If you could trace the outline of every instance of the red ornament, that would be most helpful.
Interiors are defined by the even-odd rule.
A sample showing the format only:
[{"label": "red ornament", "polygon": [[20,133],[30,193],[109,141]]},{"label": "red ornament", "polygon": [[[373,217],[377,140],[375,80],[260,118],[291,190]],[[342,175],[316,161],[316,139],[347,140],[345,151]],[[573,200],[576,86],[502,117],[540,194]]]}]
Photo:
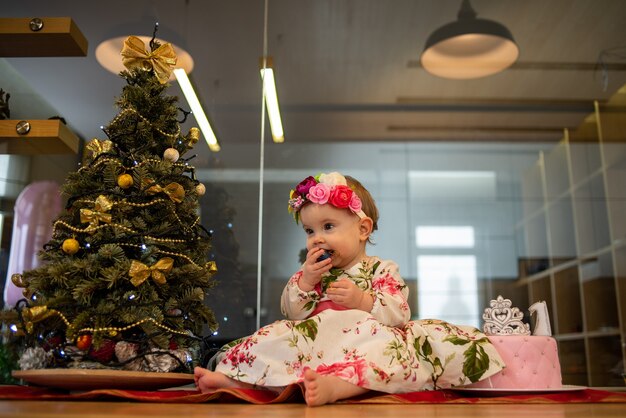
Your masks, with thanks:
[{"label": "red ornament", "polygon": [[45,341],[42,346],[42,347],[45,351],[49,351],[59,346],[63,343],[63,339],[60,335],[55,335],[45,340]]},{"label": "red ornament", "polygon": [[83,351],[84,351],[90,348],[92,343],[92,335],[90,334],[82,334],[77,338],[76,343],[77,348]]},{"label": "red ornament", "polygon": [[171,339],[169,343],[169,349],[172,350],[176,350],[178,349],[178,345],[176,341],[173,339]]},{"label": "red ornament", "polygon": [[88,355],[91,358],[102,363],[106,363],[110,361],[115,353],[116,342],[112,340],[106,339],[100,345],[97,349],[93,346],[90,349]]}]

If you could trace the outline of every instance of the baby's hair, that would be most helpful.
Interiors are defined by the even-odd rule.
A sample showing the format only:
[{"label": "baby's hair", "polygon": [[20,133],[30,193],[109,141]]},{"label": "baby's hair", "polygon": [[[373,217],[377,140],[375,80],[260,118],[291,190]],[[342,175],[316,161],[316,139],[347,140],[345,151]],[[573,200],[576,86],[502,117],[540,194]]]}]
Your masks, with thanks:
[{"label": "baby's hair", "polygon": [[347,175],[345,176],[347,184],[357,195],[361,199],[362,205],[362,209],[365,214],[372,219],[373,223],[372,232],[376,231],[378,228],[379,213],[376,205],[374,200],[369,192],[359,181],[352,177]]}]

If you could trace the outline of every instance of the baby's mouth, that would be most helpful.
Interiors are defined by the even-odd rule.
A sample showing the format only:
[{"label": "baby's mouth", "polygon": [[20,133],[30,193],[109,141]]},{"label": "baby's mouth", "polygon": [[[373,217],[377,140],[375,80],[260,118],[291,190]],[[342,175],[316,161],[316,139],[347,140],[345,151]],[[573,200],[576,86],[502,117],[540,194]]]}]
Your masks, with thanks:
[{"label": "baby's mouth", "polygon": [[331,258],[334,253],[334,251],[332,250],[324,250],[324,253],[315,261],[319,262],[324,260],[328,258]]}]

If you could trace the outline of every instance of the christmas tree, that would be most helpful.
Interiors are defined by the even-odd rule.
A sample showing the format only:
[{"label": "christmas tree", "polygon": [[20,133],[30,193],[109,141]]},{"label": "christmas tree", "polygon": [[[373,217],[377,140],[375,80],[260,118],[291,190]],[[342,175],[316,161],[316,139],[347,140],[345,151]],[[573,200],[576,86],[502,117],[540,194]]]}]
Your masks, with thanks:
[{"label": "christmas tree", "polygon": [[211,332],[217,328],[213,313],[204,303],[207,292],[213,285],[217,265],[207,259],[211,245],[211,235],[199,222],[199,197],[205,193],[205,186],[195,179],[195,170],[183,156],[199,139],[199,129],[193,128],[184,136],[180,126],[188,114],[177,107],[177,98],[164,94],[176,57],[170,44],[160,45],[153,36],[150,53],[139,38],[131,36],[125,42],[121,55],[127,69],[119,74],[127,81],[116,103],[120,111],[104,129],[107,140],[94,139],[87,143],[83,162],[77,171],[70,173],[62,189],[67,201],[66,208],[53,224],[53,236],[41,253],[45,263],[42,267],[13,276],[13,282],[22,288],[25,297],[11,313],[5,311],[4,318],[13,336],[21,338],[23,350],[19,362],[22,369],[65,367],[102,368],[167,372],[175,371],[190,372],[201,356],[202,330],[206,325]]}]

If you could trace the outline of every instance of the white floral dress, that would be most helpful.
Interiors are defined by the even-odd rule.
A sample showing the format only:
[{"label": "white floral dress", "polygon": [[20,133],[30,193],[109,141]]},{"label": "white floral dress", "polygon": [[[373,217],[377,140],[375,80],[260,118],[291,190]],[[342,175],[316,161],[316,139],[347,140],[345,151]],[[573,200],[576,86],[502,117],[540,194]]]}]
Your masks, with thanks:
[{"label": "white floral dress", "polygon": [[[215,370],[239,381],[266,387],[281,387],[302,381],[304,372],[308,367],[323,375],[332,375],[364,388],[389,393],[400,393],[464,385],[489,377],[502,369],[504,363],[484,334],[471,326],[457,326],[438,320],[421,320],[409,321],[408,290],[398,271],[396,262],[370,257],[347,270],[332,269],[313,291],[305,292],[298,288],[301,269],[290,279],[283,292],[281,306],[283,314],[290,319],[277,321],[261,328],[252,335],[229,343],[216,357]],[[371,312],[352,309],[345,309],[329,301],[325,292],[330,282],[344,278],[352,281],[363,290],[373,295],[375,301]]]}]

